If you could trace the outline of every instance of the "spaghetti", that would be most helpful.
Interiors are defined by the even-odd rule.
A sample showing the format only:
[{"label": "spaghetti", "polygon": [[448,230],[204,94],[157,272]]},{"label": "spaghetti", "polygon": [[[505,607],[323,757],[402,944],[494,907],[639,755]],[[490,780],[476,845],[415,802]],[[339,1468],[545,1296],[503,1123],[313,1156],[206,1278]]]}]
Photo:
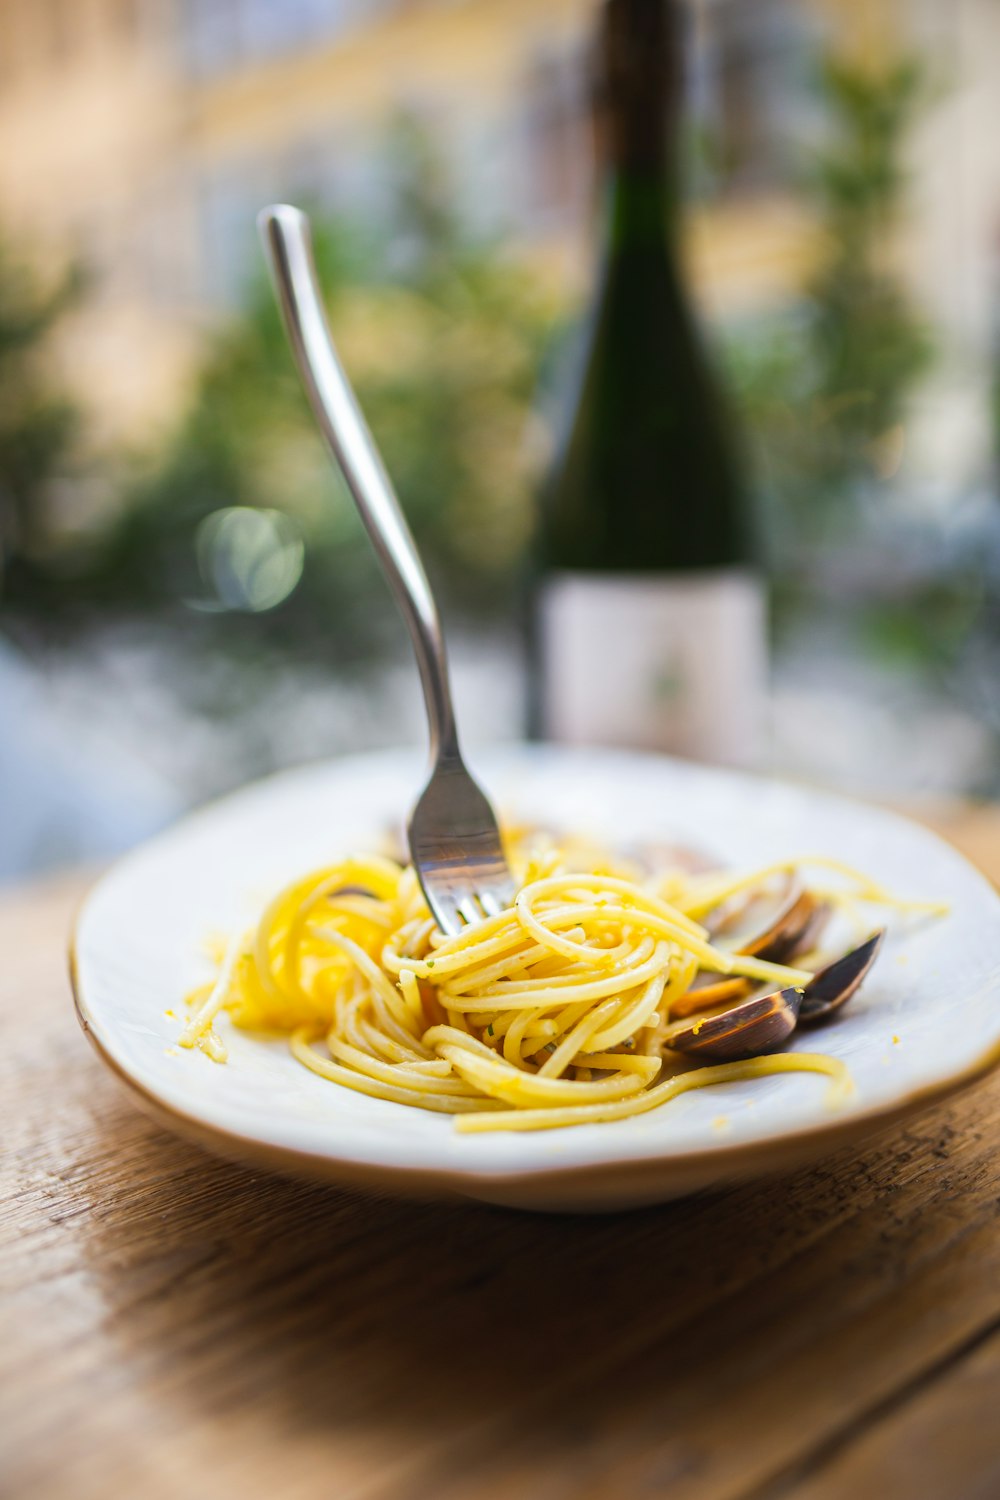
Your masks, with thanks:
[{"label": "spaghetti", "polygon": [[[833,1101],[851,1090],[843,1063],[816,1053],[787,1053],[694,1069],[669,1048],[671,1007],[701,974],[737,976],[774,987],[805,984],[813,972],[728,950],[713,942],[701,918],[795,866],[791,862],[746,876],[689,876],[678,870],[651,880],[596,855],[551,848],[521,857],[522,884],[514,906],[454,936],[443,936],[430,916],[413,869],[377,856],[350,858],[293,883],[269,904],[255,927],[238,937],[221,956],[217,978],[191,997],[192,1013],[180,1040],[223,1062],[227,1053],[212,1023],[225,1011],[238,1026],[287,1033],[294,1056],[312,1072],[370,1096],[455,1116],[459,1131],[531,1130],[618,1119],[650,1110],[692,1088],[792,1070],[827,1074]],[[819,860],[849,884],[827,896],[895,904],[889,894],[845,866]]]}]

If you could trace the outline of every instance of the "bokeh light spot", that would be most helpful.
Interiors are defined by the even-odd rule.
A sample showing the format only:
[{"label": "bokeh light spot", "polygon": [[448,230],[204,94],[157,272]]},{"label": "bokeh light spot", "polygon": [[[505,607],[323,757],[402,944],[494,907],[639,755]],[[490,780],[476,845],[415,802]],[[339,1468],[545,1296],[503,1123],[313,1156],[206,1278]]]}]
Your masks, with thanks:
[{"label": "bokeh light spot", "polygon": [[200,523],[196,536],[197,557],[203,580],[215,603],[226,609],[260,613],[274,608],[289,596],[299,582],[304,565],[304,543],[298,526],[289,515],[274,509],[243,507],[229,507],[213,512]]}]

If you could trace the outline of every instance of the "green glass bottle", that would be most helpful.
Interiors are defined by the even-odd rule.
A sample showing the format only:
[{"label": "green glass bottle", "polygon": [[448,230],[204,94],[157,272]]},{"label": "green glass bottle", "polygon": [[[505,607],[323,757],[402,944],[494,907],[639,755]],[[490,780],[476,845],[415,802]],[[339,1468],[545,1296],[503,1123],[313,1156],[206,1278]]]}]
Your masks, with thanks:
[{"label": "green glass bottle", "polygon": [[698,332],[683,283],[678,254],[678,132],[682,87],[681,14],[675,0],[604,0],[597,51],[597,134],[606,177],[606,240],[602,270],[562,443],[542,494],[535,686],[543,734],[560,741],[631,745],[731,763],[753,760],[759,740],[766,658],[764,593],[754,563],[748,498],[728,412]]}]

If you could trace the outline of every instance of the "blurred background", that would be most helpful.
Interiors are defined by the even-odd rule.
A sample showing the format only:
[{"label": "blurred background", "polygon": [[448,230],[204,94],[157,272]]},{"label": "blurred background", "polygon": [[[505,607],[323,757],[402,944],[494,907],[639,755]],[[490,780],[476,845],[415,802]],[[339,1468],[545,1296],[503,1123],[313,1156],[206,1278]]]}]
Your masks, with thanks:
[{"label": "blurred background", "polygon": [[[423,713],[406,641],[357,519],[313,429],[264,279],[254,215],[269,200],[288,199],[312,211],[334,334],[442,596],[470,741],[517,737],[524,729],[523,594],[537,488],[552,449],[554,391],[594,275],[596,207],[587,69],[595,0],[0,0],[0,689],[0,879],[118,850],[207,796],[295,760],[421,738]],[[767,548],[773,663],[764,767],[874,796],[1000,795],[1000,8],[991,0],[692,0],[687,6],[684,250],[690,285],[742,427]]]}]

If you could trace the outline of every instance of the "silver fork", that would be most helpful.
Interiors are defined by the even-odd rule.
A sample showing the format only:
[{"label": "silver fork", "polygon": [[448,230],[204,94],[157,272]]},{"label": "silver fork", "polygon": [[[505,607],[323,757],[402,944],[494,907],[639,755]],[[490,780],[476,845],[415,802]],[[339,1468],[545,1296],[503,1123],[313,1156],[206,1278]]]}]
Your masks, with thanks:
[{"label": "silver fork", "polygon": [[410,633],[420,673],[430,731],[431,775],[407,823],[410,854],[431,912],[443,932],[456,935],[466,925],[495,914],[513,901],[516,885],[503,853],[496,817],[488,800],[467,769],[459,749],[441,621],[417,549],[369,430],[333,346],[314,266],[308,217],[292,206],[275,204],[259,213],[258,225],[295,360],[319,427],[345,478]]}]

